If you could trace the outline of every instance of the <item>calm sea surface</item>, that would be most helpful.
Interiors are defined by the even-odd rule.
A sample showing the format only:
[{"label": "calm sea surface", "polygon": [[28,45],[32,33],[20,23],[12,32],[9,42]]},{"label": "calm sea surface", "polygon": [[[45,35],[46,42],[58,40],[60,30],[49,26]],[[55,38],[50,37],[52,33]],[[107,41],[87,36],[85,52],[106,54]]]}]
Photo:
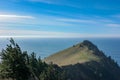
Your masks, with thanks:
[{"label": "calm sea surface", "polygon": [[[47,57],[48,56],[52,54],[62,50],[66,48],[71,47],[73,45],[83,41],[83,40],[87,40],[86,39],[91,41],[92,42],[96,45],[97,45],[99,49],[103,51],[107,56],[111,56],[114,60],[118,62],[119,66],[120,64],[120,38],[87,38],[89,39],[85,38],[15,38],[15,41],[19,44],[22,49],[22,50],[30,52],[29,53],[29,54],[33,52],[34,52],[38,55],[36,56],[41,56],[41,58]],[[6,47],[6,44],[9,44],[9,39],[7,38],[0,38],[0,50],[1,50]]]}]

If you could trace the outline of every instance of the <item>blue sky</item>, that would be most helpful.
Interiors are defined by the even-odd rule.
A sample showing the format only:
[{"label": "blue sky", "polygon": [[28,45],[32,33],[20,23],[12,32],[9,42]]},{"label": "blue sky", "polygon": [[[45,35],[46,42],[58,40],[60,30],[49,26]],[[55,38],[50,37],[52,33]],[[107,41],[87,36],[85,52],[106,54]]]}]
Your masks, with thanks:
[{"label": "blue sky", "polygon": [[120,37],[120,4],[119,6],[120,0],[1,0],[0,3],[0,37],[47,37]]}]

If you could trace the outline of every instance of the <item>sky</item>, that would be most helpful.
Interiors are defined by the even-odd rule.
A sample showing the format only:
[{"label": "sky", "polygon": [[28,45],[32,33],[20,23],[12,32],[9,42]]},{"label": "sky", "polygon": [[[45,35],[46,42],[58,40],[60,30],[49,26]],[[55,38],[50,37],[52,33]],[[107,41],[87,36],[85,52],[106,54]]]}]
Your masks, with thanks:
[{"label": "sky", "polygon": [[41,37],[45,38],[52,37],[56,37],[60,38],[63,37],[67,38],[72,37],[70,38],[85,37],[120,37],[120,0],[0,0],[0,37]]}]

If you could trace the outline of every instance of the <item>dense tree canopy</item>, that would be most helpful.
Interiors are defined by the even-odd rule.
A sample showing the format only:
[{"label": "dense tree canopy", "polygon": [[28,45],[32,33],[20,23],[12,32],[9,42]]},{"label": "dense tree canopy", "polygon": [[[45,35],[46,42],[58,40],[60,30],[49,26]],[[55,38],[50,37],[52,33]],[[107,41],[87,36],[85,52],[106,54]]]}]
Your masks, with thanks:
[{"label": "dense tree canopy", "polygon": [[29,69],[26,64],[26,55],[28,55],[24,52],[22,52],[18,44],[13,41],[15,40],[11,39],[10,42],[9,46],[8,44],[5,50],[2,50],[1,55],[2,62],[1,63],[1,71],[0,69],[1,73],[1,76],[4,77],[10,78],[18,80],[24,80],[22,79],[27,80],[30,75]]},{"label": "dense tree canopy", "polygon": [[32,54],[28,55],[29,54],[25,51],[22,51],[18,44],[12,39],[10,39],[10,44],[8,45],[7,46],[5,50],[4,48],[0,54],[1,58],[0,69],[0,77],[3,78],[10,78],[14,80],[31,80],[29,79],[34,80],[64,80],[62,79],[61,79],[62,73],[63,75],[62,69],[57,70],[57,68],[56,68],[52,65],[53,64],[49,65],[44,62],[42,62],[40,58],[36,58],[36,56],[34,52]]}]

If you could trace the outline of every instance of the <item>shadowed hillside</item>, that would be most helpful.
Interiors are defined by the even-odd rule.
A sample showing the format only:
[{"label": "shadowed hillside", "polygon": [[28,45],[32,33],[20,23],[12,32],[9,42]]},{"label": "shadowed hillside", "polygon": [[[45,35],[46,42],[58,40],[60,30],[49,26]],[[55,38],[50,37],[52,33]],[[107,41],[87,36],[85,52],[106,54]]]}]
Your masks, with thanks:
[{"label": "shadowed hillside", "polygon": [[73,45],[73,46],[69,48],[54,54],[43,60],[47,63],[51,63],[51,62],[60,66],[65,70],[67,75],[68,79],[73,80],[120,80],[120,68],[116,62],[112,59],[110,58],[112,57],[107,57],[104,53],[97,48],[94,44],[87,40],[83,41],[83,42],[76,45]]}]

